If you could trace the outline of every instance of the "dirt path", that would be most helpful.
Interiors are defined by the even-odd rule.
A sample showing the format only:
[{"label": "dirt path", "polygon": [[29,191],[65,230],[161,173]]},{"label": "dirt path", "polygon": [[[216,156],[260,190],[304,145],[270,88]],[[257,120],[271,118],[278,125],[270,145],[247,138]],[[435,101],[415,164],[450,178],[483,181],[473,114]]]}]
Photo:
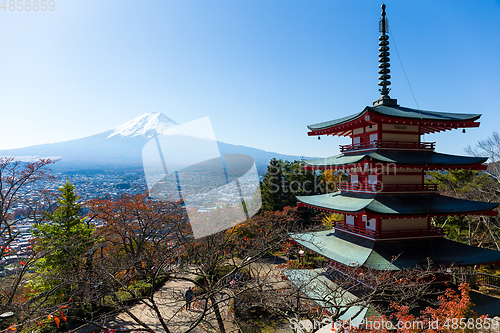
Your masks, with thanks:
[{"label": "dirt path", "polygon": [[[190,286],[194,287],[193,283],[183,280],[169,280],[155,294],[155,299],[157,303],[161,314],[169,328],[170,332],[175,333],[185,332],[190,326],[202,313],[199,303],[193,301],[193,307],[191,311],[187,311],[185,307],[184,293]],[[259,262],[251,265],[252,271],[259,275],[273,273],[269,275],[269,285],[273,285],[280,279],[278,271],[274,269],[276,264],[284,262],[283,258],[267,258]],[[150,327],[156,332],[164,332],[164,331],[156,315],[149,307],[143,304],[138,304],[131,307],[130,310],[134,315]],[[143,328],[125,313],[120,314],[112,316],[103,319],[104,326],[109,327],[127,329]],[[226,330],[229,333],[240,332],[234,324],[234,313],[229,311],[229,300],[221,304],[221,312],[223,316]],[[197,333],[208,332],[218,332],[215,316],[213,312],[208,314],[204,320],[191,332]],[[93,332],[99,332],[98,327],[88,327],[77,331],[78,333]],[[228,294],[223,293],[221,297],[228,298]],[[282,285],[286,285],[285,281]]]},{"label": "dirt path", "polygon": [[[161,314],[168,326],[170,332],[174,333],[185,332],[196,319],[202,314],[201,305],[195,299],[191,310],[187,311],[185,306],[184,293],[190,286],[194,286],[192,283],[184,280],[171,280],[166,282],[164,286],[155,293],[155,299]],[[156,332],[164,332],[164,331],[155,313],[147,306],[143,304],[137,304],[129,309],[133,314]],[[116,329],[127,329],[144,328],[139,325],[126,313],[122,313],[118,315],[106,318],[104,322],[106,327],[112,327]],[[209,313],[207,317],[196,327],[191,332],[197,333],[208,332],[218,332],[216,319],[213,313]],[[233,314],[228,311],[228,302],[220,304],[227,332],[239,332],[233,324]],[[95,327],[88,327],[78,331],[78,333],[100,331]],[[227,297],[224,293],[222,296]]]}]

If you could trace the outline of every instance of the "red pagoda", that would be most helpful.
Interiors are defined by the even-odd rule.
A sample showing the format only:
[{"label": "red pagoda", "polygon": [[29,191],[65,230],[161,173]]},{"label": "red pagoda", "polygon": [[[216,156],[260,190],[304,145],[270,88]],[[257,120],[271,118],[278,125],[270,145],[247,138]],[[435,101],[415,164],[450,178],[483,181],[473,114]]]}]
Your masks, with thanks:
[{"label": "red pagoda", "polygon": [[349,136],[352,140],[352,144],[340,146],[341,155],[306,161],[307,170],[341,170],[348,174],[349,182],[341,183],[337,192],[319,195],[297,197],[300,206],[344,215],[343,221],[337,222],[333,230],[290,235],[294,242],[325,257],[330,267],[340,273],[352,267],[367,267],[378,270],[396,270],[426,265],[428,258],[437,266],[443,265],[470,266],[500,261],[500,252],[471,246],[445,239],[444,229],[431,226],[431,218],[436,216],[465,215],[498,215],[494,210],[499,204],[456,199],[438,194],[436,185],[424,183],[425,171],[432,170],[467,169],[484,170],[487,158],[450,155],[435,152],[435,142],[421,142],[421,135],[455,129],[478,127],[481,114],[465,114],[419,110],[400,106],[396,100],[389,97],[390,74],[389,47],[385,14],[385,5],[383,5],[379,42],[379,82],[381,97],[357,114],[308,126],[310,136],[332,135]]}]

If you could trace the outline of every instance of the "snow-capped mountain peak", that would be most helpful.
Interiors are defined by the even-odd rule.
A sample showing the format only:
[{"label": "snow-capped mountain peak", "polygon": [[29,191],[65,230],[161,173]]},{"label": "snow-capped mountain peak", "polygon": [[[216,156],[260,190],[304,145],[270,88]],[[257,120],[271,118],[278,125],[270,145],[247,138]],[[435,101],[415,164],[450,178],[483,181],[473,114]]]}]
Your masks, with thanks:
[{"label": "snow-capped mountain peak", "polygon": [[172,120],[165,115],[159,112],[155,113],[149,112],[151,113],[146,113],[128,122],[116,127],[111,130],[113,132],[107,137],[120,136],[129,138],[139,136],[150,138],[160,134],[167,133],[179,125],[176,122]]},{"label": "snow-capped mountain peak", "polygon": [[202,121],[203,118],[180,125],[168,117],[161,113],[145,113],[143,115],[110,130],[111,134],[108,135],[107,138],[115,137],[132,138],[138,136],[149,139],[158,136],[177,136],[192,137],[207,140],[214,140],[210,122]]}]

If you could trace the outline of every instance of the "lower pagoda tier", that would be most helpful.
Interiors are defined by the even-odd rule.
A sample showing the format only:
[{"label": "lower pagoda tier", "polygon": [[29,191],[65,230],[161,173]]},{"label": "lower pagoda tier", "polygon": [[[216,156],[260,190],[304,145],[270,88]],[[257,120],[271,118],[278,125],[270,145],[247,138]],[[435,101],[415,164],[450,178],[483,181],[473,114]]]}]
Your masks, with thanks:
[{"label": "lower pagoda tier", "polygon": [[[337,319],[341,321],[350,321],[354,323],[358,323],[362,320],[370,319],[373,323],[381,314],[372,303],[362,307],[362,302],[353,306],[358,301],[363,298],[365,289],[360,288],[359,284],[353,284],[357,287],[350,286],[347,290],[338,284],[338,275],[334,270],[323,268],[317,269],[297,269],[284,271],[285,277],[302,291],[307,296],[327,312],[334,312],[339,308],[345,312]],[[471,301],[473,305],[471,309],[478,315],[488,315],[492,317],[500,315],[500,299],[471,290],[469,294]],[[417,307],[409,312],[417,317],[428,305],[424,302],[421,307]],[[377,305],[387,308],[388,304],[376,302]],[[329,324],[325,331],[331,332]],[[458,294],[457,287],[451,286]]]},{"label": "lower pagoda tier", "polygon": [[416,167],[427,170],[456,168],[482,170],[487,169],[482,163],[486,162],[487,158],[483,157],[473,157],[453,155],[433,152],[419,151],[402,151],[378,149],[370,152],[359,152],[346,154],[342,154],[325,158],[314,159],[305,161],[306,165],[305,169],[311,170],[332,169],[341,169],[363,164],[368,162],[386,164],[396,164],[400,168]]},{"label": "lower pagoda tier", "polygon": [[500,262],[500,251],[496,251],[467,245],[442,238],[433,238],[399,241],[390,241],[378,242],[347,234],[341,231],[328,230],[318,232],[290,234],[292,241],[336,263],[351,267],[358,267],[362,266],[378,270],[398,270],[407,268],[426,267],[429,259],[435,267],[452,265],[461,266],[470,266],[482,264],[488,264]]},{"label": "lower pagoda tier", "polygon": [[[346,305],[345,312],[337,320],[355,320],[359,321],[369,318],[378,317],[382,315],[372,306],[361,306],[364,304],[359,301],[360,295],[357,295],[363,291],[359,288],[350,288],[350,290],[346,290],[336,283],[335,275],[328,268],[321,268],[317,269],[290,269],[283,272],[285,277],[301,290],[301,292],[312,300],[325,311],[334,313],[337,307],[343,310]],[[347,304],[359,302],[360,303],[353,306]]]},{"label": "lower pagoda tier", "polygon": [[310,196],[299,196],[295,197],[299,200],[298,206],[308,207],[326,211],[348,214],[365,214],[377,216],[395,217],[408,217],[431,216],[467,214],[474,215],[485,215],[496,216],[498,213],[492,210],[499,206],[499,203],[480,202],[460,199],[444,196],[435,193],[409,194],[373,194],[342,192],[339,191],[327,194]]}]

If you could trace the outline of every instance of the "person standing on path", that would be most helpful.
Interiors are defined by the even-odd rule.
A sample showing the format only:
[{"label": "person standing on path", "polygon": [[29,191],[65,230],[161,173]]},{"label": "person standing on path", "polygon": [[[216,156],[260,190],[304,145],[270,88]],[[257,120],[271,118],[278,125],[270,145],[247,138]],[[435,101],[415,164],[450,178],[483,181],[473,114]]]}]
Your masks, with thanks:
[{"label": "person standing on path", "polygon": [[184,295],[186,302],[186,308],[187,310],[191,310],[191,305],[193,298],[193,288],[191,287],[189,287],[186,291]]}]

